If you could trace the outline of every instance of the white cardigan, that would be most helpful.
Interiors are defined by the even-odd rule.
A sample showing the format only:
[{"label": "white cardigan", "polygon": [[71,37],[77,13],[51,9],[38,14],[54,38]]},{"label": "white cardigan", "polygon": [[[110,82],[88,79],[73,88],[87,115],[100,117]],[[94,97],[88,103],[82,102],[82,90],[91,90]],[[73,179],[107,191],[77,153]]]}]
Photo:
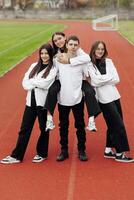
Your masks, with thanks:
[{"label": "white cardigan", "polygon": [[96,89],[96,95],[99,101],[99,102],[104,104],[109,103],[120,98],[120,95],[115,85],[120,81],[119,78],[117,71],[111,59],[106,58],[106,74],[101,74],[97,68],[98,67],[93,66],[93,65],[90,61],[88,68],[88,75],[90,75],[91,79],[91,85],[95,87]]},{"label": "white cardigan", "polygon": [[50,72],[46,78],[42,78],[43,73],[45,72],[46,68],[33,77],[34,78],[29,79],[29,75],[32,70],[36,65],[38,63],[33,63],[25,74],[22,83],[22,85],[25,90],[27,90],[26,104],[27,106],[31,106],[31,92],[33,88],[35,91],[35,98],[37,106],[44,106],[49,87],[51,86],[55,79],[56,75],[56,69],[54,66],[50,71]]}]

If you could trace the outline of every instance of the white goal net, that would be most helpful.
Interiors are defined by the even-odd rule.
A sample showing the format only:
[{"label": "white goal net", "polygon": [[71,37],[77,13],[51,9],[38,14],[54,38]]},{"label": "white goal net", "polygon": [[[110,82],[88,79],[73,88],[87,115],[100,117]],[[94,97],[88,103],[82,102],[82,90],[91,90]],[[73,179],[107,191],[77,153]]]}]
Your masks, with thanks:
[{"label": "white goal net", "polygon": [[92,22],[92,28],[95,30],[100,31],[98,30],[102,31],[100,30],[104,31],[102,30],[107,31],[114,31],[118,29],[118,15],[114,14],[106,16],[96,19],[95,18]]}]

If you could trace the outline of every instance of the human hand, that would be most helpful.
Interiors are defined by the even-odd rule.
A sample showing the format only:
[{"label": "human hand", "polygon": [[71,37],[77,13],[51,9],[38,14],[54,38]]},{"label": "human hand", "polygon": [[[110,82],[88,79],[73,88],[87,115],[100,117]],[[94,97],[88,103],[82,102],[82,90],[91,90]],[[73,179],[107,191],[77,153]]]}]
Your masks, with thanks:
[{"label": "human hand", "polygon": [[63,64],[69,64],[69,59],[66,53],[61,53],[57,55],[57,61]]},{"label": "human hand", "polygon": [[85,80],[89,82],[87,83],[91,83],[91,79],[90,76],[88,77],[86,77]]}]

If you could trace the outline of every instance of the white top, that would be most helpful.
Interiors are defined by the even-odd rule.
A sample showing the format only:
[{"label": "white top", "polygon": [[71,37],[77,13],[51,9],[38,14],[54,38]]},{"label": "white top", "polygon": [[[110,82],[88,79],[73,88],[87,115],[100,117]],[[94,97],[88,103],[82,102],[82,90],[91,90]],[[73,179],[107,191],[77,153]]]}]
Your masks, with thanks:
[{"label": "white top", "polygon": [[101,74],[97,68],[98,67],[94,67],[92,63],[90,61],[88,68],[88,75],[90,75],[91,79],[91,85],[95,87],[96,89],[96,95],[99,101],[99,102],[104,104],[109,103],[120,98],[120,95],[115,85],[120,81],[119,78],[117,71],[112,61],[112,60],[107,58],[106,61],[106,74]]},{"label": "white top", "polygon": [[42,78],[43,73],[45,72],[46,68],[33,77],[34,78],[29,79],[29,75],[32,70],[36,65],[38,63],[33,63],[25,74],[23,79],[22,84],[23,88],[28,91],[27,94],[26,100],[26,104],[27,106],[31,106],[31,92],[33,88],[35,91],[35,95],[36,105],[39,106],[44,106],[49,87],[51,86],[55,79],[56,73],[56,69],[54,66],[50,71],[50,72],[46,78]]},{"label": "white top", "polygon": [[[70,63],[71,65],[70,66],[74,67],[78,67],[77,66],[89,63],[91,60],[89,55],[82,50],[84,49],[79,48],[76,53],[77,56],[72,58],[70,58]],[[56,56],[53,60],[54,65],[56,65],[55,62],[56,58],[57,59]],[[56,78],[59,79],[58,77],[58,73]],[[85,79],[85,77],[82,78]]]},{"label": "white top", "polygon": [[58,100],[59,104],[67,106],[72,106],[77,104],[81,102],[82,96],[82,89],[81,91],[83,75],[86,74],[86,69],[85,65],[80,65],[80,64],[76,67],[73,68],[71,65],[72,64],[65,64],[59,63],[56,59],[55,62],[57,70],[59,76],[59,80],[61,84],[61,88],[58,96]]},{"label": "white top", "polygon": [[77,56],[73,58],[70,58],[70,62],[71,66],[75,66],[80,65],[85,63],[89,63],[91,61],[90,56],[86,53],[80,48],[77,50]]}]

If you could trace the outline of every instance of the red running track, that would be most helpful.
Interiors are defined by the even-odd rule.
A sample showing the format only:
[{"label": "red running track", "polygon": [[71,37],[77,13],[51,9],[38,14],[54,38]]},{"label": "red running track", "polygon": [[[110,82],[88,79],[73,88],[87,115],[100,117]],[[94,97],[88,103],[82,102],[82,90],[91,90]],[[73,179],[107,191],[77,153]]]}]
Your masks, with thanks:
[{"label": "red running track", "polygon": [[[134,163],[129,164],[118,163],[113,160],[108,160],[103,158],[103,154],[105,143],[105,135],[106,127],[103,119],[101,115],[97,118],[98,133],[94,134],[87,132],[87,151],[89,158],[89,162],[80,162],[77,157],[75,130],[72,123],[70,123],[69,146],[70,158],[67,160],[61,163],[56,162],[56,157],[59,152],[58,116],[58,113],[56,109],[55,117],[56,129],[52,131],[50,138],[49,153],[48,160],[44,161],[43,163],[37,164],[32,163],[31,161],[36,152],[35,151],[36,142],[38,135],[38,126],[36,123],[25,157],[24,162],[20,164],[8,165],[7,166],[0,164],[0,199],[3,200],[83,200],[133,200],[134,196],[134,191],[133,187],[134,183]],[[134,47],[130,44],[116,32],[101,31],[97,32],[93,31],[90,24],[86,22],[71,22],[63,22],[69,25],[68,29],[65,31],[67,35],[72,34],[77,34],[80,38],[82,48],[88,52],[92,43],[96,40],[103,40],[106,42],[109,52],[109,57],[112,57],[118,69],[119,74],[121,78],[121,82],[118,87],[122,96],[122,101],[124,116],[130,144],[132,150],[132,154],[134,157],[134,125],[133,121],[134,111],[134,105],[133,101],[134,97],[134,80],[133,76],[134,72],[133,63]],[[0,117],[0,159],[9,154],[16,144],[17,133],[20,126],[22,114],[24,109],[26,92],[21,88],[21,81],[24,74],[27,69],[32,62],[36,61],[37,51],[19,64],[4,76],[0,78],[0,89],[1,93],[0,104],[1,108]],[[86,109],[85,111],[85,121],[87,122]],[[72,115],[69,120],[73,122]]]}]

